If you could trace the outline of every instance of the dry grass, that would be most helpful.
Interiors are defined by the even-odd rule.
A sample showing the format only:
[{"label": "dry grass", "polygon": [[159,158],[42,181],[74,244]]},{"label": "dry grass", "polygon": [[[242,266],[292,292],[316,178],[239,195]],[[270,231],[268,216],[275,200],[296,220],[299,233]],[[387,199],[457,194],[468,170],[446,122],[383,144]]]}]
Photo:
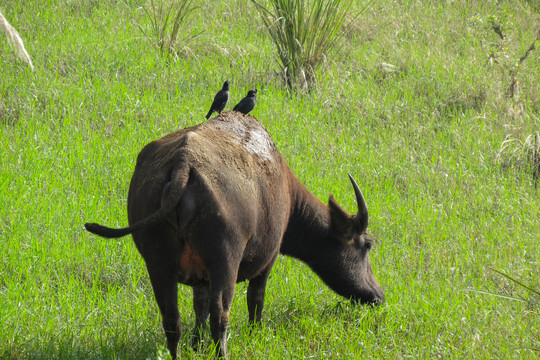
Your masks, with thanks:
[{"label": "dry grass", "polygon": [[512,165],[516,165],[521,168],[529,168],[534,178],[537,182],[540,177],[540,134],[537,130],[535,133],[529,134],[522,140],[512,135],[507,135],[500,148],[497,154],[497,158],[498,162],[511,166]]},{"label": "dry grass", "polygon": [[25,47],[22,39],[14,27],[10,25],[6,18],[5,18],[0,11],[0,29],[5,36],[17,55],[20,59],[28,64],[33,71],[34,67],[31,59]]}]

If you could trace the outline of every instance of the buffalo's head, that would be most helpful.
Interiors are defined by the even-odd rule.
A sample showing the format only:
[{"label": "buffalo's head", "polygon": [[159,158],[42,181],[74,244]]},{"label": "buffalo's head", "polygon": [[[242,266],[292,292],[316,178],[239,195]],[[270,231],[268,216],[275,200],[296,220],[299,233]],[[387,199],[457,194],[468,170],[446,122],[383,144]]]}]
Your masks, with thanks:
[{"label": "buffalo's head", "polygon": [[383,303],[385,298],[384,293],[375,276],[369,261],[369,252],[373,245],[372,239],[367,232],[369,218],[366,202],[354,178],[349,173],[349,177],[355,192],[358,208],[357,214],[351,215],[340,206],[331,194],[328,205],[330,213],[330,227],[328,239],[329,244],[326,255],[327,265],[324,271],[320,271],[320,275],[324,282],[337,293],[356,302],[377,305]]}]

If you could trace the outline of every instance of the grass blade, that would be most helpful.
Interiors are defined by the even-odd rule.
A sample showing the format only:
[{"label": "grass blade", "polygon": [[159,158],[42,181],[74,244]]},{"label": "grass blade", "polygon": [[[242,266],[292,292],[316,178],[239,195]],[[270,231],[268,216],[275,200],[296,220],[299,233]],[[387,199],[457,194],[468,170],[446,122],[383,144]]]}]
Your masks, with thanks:
[{"label": "grass blade", "polygon": [[528,286],[524,284],[518,280],[503,272],[494,268],[490,267],[490,271],[491,270],[499,274],[516,283],[526,289],[538,295],[540,295],[540,292],[536,290],[535,290]]}]

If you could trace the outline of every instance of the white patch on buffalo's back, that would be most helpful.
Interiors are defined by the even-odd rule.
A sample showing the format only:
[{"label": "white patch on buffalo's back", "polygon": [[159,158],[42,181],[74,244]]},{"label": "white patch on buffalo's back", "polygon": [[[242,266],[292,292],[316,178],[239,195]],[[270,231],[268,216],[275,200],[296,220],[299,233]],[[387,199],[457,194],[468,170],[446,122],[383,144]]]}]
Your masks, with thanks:
[{"label": "white patch on buffalo's back", "polygon": [[247,141],[244,145],[249,152],[267,159],[272,161],[273,144],[267,132],[262,129],[262,128],[252,128],[248,137]]},{"label": "white patch on buffalo's back", "polygon": [[251,154],[264,158],[269,161],[274,160],[275,147],[272,140],[267,132],[261,125],[246,127],[244,123],[236,121],[220,121],[217,125],[220,131],[229,133],[234,140],[241,146],[245,148]]},{"label": "white patch on buffalo's back", "polygon": [[185,137],[186,141],[188,141],[197,136],[199,136],[195,133],[197,132],[191,131],[187,132],[184,136],[184,139]]}]

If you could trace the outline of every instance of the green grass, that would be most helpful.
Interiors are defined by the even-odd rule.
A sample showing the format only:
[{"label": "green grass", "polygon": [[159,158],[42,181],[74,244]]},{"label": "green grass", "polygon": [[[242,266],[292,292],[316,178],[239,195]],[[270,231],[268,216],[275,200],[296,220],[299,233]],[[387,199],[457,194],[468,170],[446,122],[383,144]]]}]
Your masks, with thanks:
[{"label": "green grass", "polygon": [[[266,126],[296,175],[316,196],[325,201],[330,192],[351,212],[356,208],[346,173],[354,174],[365,196],[371,215],[370,231],[377,240],[370,259],[377,277],[386,292],[387,304],[376,309],[354,307],[327,289],[304,264],[280,256],[270,277],[262,327],[249,334],[245,301],[246,284],[238,284],[231,314],[229,349],[231,358],[316,359],[363,358],[367,359],[438,358],[511,359],[540,358],[540,320],[538,306],[473,292],[468,289],[513,296],[528,296],[519,285],[491,270],[498,269],[536,290],[540,289],[540,200],[531,174],[524,166],[501,165],[496,156],[508,134],[520,140],[540,129],[540,51],[533,51],[519,69],[520,92],[516,99],[505,96],[509,83],[501,68],[488,62],[488,54],[498,39],[485,18],[512,16],[513,27],[507,31],[508,55],[518,60],[536,36],[540,15],[534,1],[482,2],[472,6],[467,2],[373,2],[346,31],[342,51],[319,68],[317,86],[307,95],[291,95],[275,73],[279,70],[273,46],[251,1],[203,2],[194,14],[190,31],[201,34],[173,61],[161,57],[138,30],[144,1],[83,0],[62,2],[44,1],[7,2],[1,11],[20,34],[36,68],[34,72],[17,60],[4,38],[0,39],[0,359],[156,359],[164,355],[165,339],[145,267],[130,238],[107,240],[87,234],[81,225],[90,220],[114,226],[126,225],[126,195],[138,152],[148,142],[180,128],[201,122],[217,88],[228,78],[231,82],[231,104],[238,102],[249,88],[258,86],[258,102],[253,114]],[[181,354],[185,358],[210,359],[213,350],[206,348],[197,354],[185,346],[194,321],[189,287],[178,287],[185,332]],[[357,1],[352,7],[359,11],[365,4]]]}]

